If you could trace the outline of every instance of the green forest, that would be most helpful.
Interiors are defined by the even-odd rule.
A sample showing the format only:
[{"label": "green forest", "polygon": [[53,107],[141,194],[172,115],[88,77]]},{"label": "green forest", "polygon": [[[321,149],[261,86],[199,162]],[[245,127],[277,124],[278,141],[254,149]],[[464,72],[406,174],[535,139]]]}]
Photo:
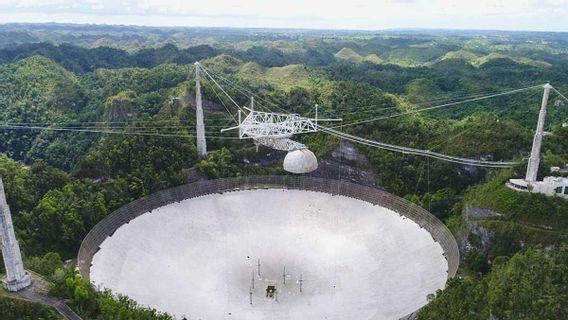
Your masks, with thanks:
[{"label": "green forest", "polygon": [[[169,315],[137,305],[135,301],[108,291],[99,291],[63,262],[75,258],[82,240],[97,223],[121,206],[152,193],[199,179],[285,174],[281,162],[285,154],[236,139],[235,132],[220,133],[220,129],[233,126],[237,109],[206,76],[202,82],[209,157],[200,161],[195,144],[194,63],[198,61],[226,84],[225,88],[240,106],[248,105],[251,91],[258,95],[257,108],[314,116],[316,103],[321,117],[343,119],[342,132],[382,142],[461,157],[518,162],[512,169],[487,169],[356,145],[356,150],[369,161],[359,162],[333,157],[334,151],[347,142],[320,132],[295,137],[322,159],[337,162],[340,171],[323,166],[313,174],[377,186],[424,207],[445,223],[455,236],[461,249],[460,272],[419,314],[417,319],[568,319],[568,200],[534,193],[519,193],[504,187],[507,179],[524,177],[542,97],[541,88],[423,112],[412,112],[446,103],[550,83],[560,92],[568,96],[568,33],[464,31],[384,32],[218,29],[120,27],[46,24],[0,25],[0,169],[26,268],[44,277],[50,283],[49,294],[63,299],[84,319],[174,319]],[[539,178],[550,175],[550,167],[568,167],[568,101],[551,92]],[[0,290],[0,319],[60,319],[52,308],[12,299]],[[361,172],[371,172],[372,179],[364,181],[357,178]],[[473,213],[480,210],[492,213],[483,217]],[[342,176],[342,170],[356,173]]]}]

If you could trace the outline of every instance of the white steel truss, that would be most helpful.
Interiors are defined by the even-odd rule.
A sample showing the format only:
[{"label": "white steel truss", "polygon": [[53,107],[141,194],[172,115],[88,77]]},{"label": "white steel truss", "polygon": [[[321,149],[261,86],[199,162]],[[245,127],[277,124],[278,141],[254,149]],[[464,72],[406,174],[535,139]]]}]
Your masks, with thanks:
[{"label": "white steel truss", "polygon": [[[239,129],[239,139],[245,139],[249,138],[253,139],[256,145],[263,145],[276,150],[291,151],[303,149],[307,149],[307,146],[290,139],[294,134],[313,133],[318,131],[317,104],[316,107],[316,118],[306,118],[296,114],[289,114],[258,111],[254,111],[254,100],[251,98],[251,108],[243,108],[250,112],[242,119],[242,112],[240,109],[238,115],[238,126],[222,129],[222,132],[235,129]],[[319,119],[319,121],[342,121],[339,119]]]},{"label": "white steel truss", "polygon": [[296,114],[288,114],[264,112],[255,111],[251,111],[240,124],[239,129],[239,135],[241,138],[246,136],[252,138],[272,138],[276,139],[281,138],[289,138],[295,134],[317,132],[317,125],[314,119],[304,118]]}]

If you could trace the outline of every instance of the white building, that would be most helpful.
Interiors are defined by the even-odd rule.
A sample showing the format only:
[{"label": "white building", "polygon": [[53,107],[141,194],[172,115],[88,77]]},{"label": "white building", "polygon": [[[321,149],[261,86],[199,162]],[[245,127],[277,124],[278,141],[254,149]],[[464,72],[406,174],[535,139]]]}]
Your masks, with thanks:
[{"label": "white building", "polygon": [[556,177],[548,176],[550,177],[545,177],[543,181],[537,181],[529,182],[523,179],[510,179],[506,185],[510,188],[516,191],[535,192],[544,194],[550,196],[559,196],[564,198],[568,198],[568,178],[562,177]]}]

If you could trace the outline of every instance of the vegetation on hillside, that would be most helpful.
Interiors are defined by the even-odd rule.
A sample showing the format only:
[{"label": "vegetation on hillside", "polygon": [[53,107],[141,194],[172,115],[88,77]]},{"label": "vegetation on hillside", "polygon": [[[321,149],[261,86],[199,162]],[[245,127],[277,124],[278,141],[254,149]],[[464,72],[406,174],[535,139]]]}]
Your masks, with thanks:
[{"label": "vegetation on hillside", "polygon": [[0,318],[4,320],[61,320],[62,318],[55,309],[40,304],[8,298],[0,292]]},{"label": "vegetation on hillside", "polygon": [[[233,132],[220,134],[220,128],[232,126],[237,112],[234,102],[242,106],[250,104],[250,92],[256,93],[255,108],[314,116],[316,103],[320,117],[343,118],[343,132],[379,141],[458,156],[500,160],[521,160],[519,166],[509,171],[493,171],[360,146],[381,187],[425,207],[446,222],[462,243],[463,261],[460,273],[466,278],[453,280],[419,316],[424,319],[555,319],[566,317],[565,274],[568,219],[567,200],[511,191],[503,185],[508,178],[523,176],[523,160],[528,154],[542,94],[539,89],[508,96],[398,117],[402,114],[447,102],[549,82],[564,93],[568,87],[568,43],[563,34],[539,34],[547,43],[534,42],[534,33],[482,34],[420,34],[287,31],[251,33],[245,30],[201,30],[202,34],[183,36],[174,29],[160,32],[152,28],[72,27],[65,33],[50,32],[66,27],[55,25],[30,26],[21,30],[5,24],[0,30],[0,169],[27,267],[47,277],[53,284],[51,293],[69,300],[73,308],[87,319],[169,319],[168,315],[140,307],[127,298],[95,290],[89,283],[63,267],[62,259],[74,258],[82,239],[95,224],[122,205],[154,192],[187,182],[189,176],[205,179],[263,174],[285,174],[279,163],[283,154],[260,147],[258,154],[251,142],[234,140]],[[568,107],[552,94],[547,129],[553,134],[545,138],[541,177],[552,167],[568,164],[568,129],[560,124],[568,121]],[[209,157],[198,161],[194,140],[195,129],[193,63],[199,59],[236,101],[231,101],[202,73]],[[320,159],[327,159],[340,143],[340,139],[320,133],[294,137],[311,148]],[[1,299],[7,317],[51,317],[51,310]],[[487,218],[464,217],[462,209],[471,207],[491,210],[503,216]],[[478,230],[487,230],[487,240]]]},{"label": "vegetation on hillside", "polygon": [[566,275],[568,274],[568,247],[564,245],[557,249],[545,251],[540,249],[528,249],[517,254],[510,258],[498,257],[494,259],[491,272],[485,277],[468,277],[462,280],[458,279],[450,280],[446,289],[438,293],[436,298],[420,312],[418,319],[499,319],[503,320],[536,319],[564,319],[568,317],[568,297],[566,291],[568,284]]}]

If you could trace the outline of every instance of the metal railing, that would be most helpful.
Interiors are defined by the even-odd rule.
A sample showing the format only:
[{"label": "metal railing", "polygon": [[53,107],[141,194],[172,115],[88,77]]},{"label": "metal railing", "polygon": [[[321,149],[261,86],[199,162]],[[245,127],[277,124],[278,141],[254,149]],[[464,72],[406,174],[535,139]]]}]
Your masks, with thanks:
[{"label": "metal railing", "polygon": [[[345,196],[357,199],[390,209],[405,217],[412,220],[430,233],[435,241],[439,243],[442,248],[448,264],[448,279],[454,277],[457,271],[460,260],[458,246],[454,237],[444,224],[429,212],[411,202],[382,190],[343,181],[305,176],[255,176],[251,177],[230,178],[195,182],[160,191],[125,205],[112,213],[96,225],[87,235],[81,245],[78,256],[78,270],[83,277],[89,279],[90,269],[93,257],[99,249],[100,245],[120,227],[139,216],[158,208],[169,204],[206,195],[242,190],[265,189],[285,189],[315,191]],[[412,319],[416,316],[414,312],[400,319]]]}]

